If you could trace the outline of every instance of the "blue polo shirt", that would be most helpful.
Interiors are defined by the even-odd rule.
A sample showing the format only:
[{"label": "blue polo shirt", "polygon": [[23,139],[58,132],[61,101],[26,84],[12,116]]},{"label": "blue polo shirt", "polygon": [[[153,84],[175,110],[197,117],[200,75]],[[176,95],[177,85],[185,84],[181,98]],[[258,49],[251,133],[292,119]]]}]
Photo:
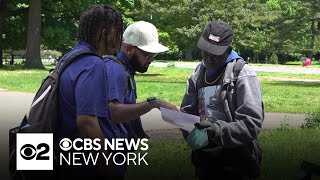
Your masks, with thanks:
[{"label": "blue polo shirt", "polygon": [[[129,73],[133,81],[133,87],[130,87],[130,83],[127,75],[126,74],[126,70],[118,63],[110,59],[105,59],[105,63],[107,78],[109,85],[108,93],[109,95],[109,102],[113,101],[117,101],[123,104],[136,104],[136,83],[134,77],[135,72],[128,60],[127,56],[123,52],[119,52],[116,56],[128,70]],[[117,129],[117,136],[120,137],[130,138],[134,137],[135,132],[135,127],[136,121],[130,121],[126,123],[116,123]]]},{"label": "blue polo shirt", "polygon": [[[90,115],[98,117],[99,122],[103,135],[107,138],[112,138],[113,134],[108,125],[109,121],[111,121],[111,116],[107,105],[108,99],[106,71],[103,61],[100,57],[89,55],[85,55],[79,57],[67,67],[60,78],[58,102],[59,100],[59,116],[57,132],[57,140],[66,137],[72,137],[74,132],[76,129],[76,117],[80,115]],[[67,56],[80,50],[88,50],[96,53],[96,49],[87,43],[80,40],[76,45],[74,49],[70,51]]]}]

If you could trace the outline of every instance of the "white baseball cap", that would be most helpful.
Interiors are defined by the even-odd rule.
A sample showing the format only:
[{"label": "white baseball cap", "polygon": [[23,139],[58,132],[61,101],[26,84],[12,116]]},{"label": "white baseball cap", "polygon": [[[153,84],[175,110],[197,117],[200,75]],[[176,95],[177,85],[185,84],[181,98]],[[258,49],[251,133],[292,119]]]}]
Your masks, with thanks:
[{"label": "white baseball cap", "polygon": [[142,21],[138,21],[128,26],[124,32],[123,37],[123,42],[130,45],[135,46],[144,51],[151,53],[160,53],[168,50],[168,48],[160,44],[158,38],[158,33],[156,27],[152,24],[148,22]]}]

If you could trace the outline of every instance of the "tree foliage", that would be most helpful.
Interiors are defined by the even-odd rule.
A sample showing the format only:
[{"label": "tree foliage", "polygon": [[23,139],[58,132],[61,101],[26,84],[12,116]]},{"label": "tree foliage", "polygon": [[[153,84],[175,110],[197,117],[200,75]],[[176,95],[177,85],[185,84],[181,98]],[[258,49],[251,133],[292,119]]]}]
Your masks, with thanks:
[{"label": "tree foliage", "polygon": [[[319,0],[227,0],[183,0],[179,1],[173,0],[119,0],[115,1],[107,0],[80,0],[75,3],[74,1],[50,0],[42,0],[41,21],[41,43],[44,49],[56,50],[65,53],[73,47],[77,40],[76,34],[80,15],[88,6],[95,4],[108,4],[120,10],[124,16],[124,21],[125,27],[135,21],[144,20],[155,24],[158,29],[160,41],[171,49],[160,58],[177,58],[178,53],[181,49],[188,59],[201,58],[196,43],[207,23],[213,19],[226,21],[233,27],[235,34],[233,47],[245,57],[254,57],[264,60],[268,62],[272,54],[276,54],[279,59],[279,63],[285,63],[285,60],[298,59],[302,56],[309,56],[320,54],[319,50],[320,44],[319,38],[320,30],[320,5]],[[25,0],[2,0],[0,3],[0,20],[4,25],[0,27],[0,34],[3,33],[0,43],[0,52],[2,47],[5,51],[27,49],[27,39],[28,21],[26,13],[20,10],[29,8],[29,1]],[[19,13],[12,13],[19,11]]]}]

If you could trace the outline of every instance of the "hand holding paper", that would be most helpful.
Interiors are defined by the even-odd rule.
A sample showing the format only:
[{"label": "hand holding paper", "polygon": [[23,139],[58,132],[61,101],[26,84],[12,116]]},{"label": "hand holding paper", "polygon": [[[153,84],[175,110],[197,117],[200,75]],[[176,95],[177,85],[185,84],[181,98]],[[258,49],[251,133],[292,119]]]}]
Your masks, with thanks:
[{"label": "hand holding paper", "polygon": [[189,132],[190,132],[195,128],[194,124],[200,122],[200,118],[199,116],[191,115],[186,113],[173,111],[168,109],[162,108],[160,108],[161,113],[163,120],[178,127],[179,128],[181,128]]}]

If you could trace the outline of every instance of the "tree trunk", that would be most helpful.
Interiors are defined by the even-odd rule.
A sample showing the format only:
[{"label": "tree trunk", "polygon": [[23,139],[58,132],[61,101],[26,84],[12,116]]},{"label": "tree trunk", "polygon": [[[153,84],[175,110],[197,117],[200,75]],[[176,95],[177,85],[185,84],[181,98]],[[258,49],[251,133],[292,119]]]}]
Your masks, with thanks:
[{"label": "tree trunk", "polygon": [[258,63],[258,53],[254,52],[253,61],[253,63]]},{"label": "tree trunk", "polygon": [[4,21],[3,17],[0,16],[0,68],[3,67],[3,42],[2,38],[3,34],[3,29]]},{"label": "tree trunk", "polygon": [[309,46],[308,58],[310,58],[310,63],[312,60],[314,47],[316,35],[315,22],[316,13],[314,13],[314,15],[312,19],[311,26],[311,38]]},{"label": "tree trunk", "polygon": [[44,69],[44,67],[41,61],[40,51],[41,35],[41,0],[29,0],[28,26],[27,41],[26,59],[24,67],[29,69],[31,68],[35,68]]},{"label": "tree trunk", "polygon": [[310,57],[310,61],[312,61],[314,46],[315,42],[316,34],[312,34],[312,35],[309,48],[308,57],[309,59]]},{"label": "tree trunk", "polygon": [[283,55],[279,53],[280,54],[277,54],[278,59],[278,63],[283,65],[284,64],[285,64],[288,58],[288,56],[287,55]]},{"label": "tree trunk", "polygon": [[267,52],[265,52],[265,64],[269,64],[269,60]]},{"label": "tree trunk", "polygon": [[193,48],[191,47],[187,47],[186,50],[186,61],[190,61],[194,59],[193,58],[192,54]]}]

